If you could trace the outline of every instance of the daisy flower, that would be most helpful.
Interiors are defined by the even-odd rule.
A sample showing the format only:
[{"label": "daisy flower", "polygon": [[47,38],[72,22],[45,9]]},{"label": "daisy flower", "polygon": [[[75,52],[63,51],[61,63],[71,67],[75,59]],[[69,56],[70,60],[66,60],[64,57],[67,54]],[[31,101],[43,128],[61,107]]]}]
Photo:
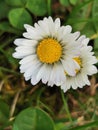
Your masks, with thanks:
[{"label": "daisy flower", "polygon": [[[65,92],[72,87],[73,89],[77,89],[78,87],[81,88],[86,85],[90,85],[90,80],[89,82],[88,76],[90,76],[97,73],[98,71],[96,67],[93,65],[98,62],[98,61],[94,55],[94,52],[92,52],[92,47],[90,46],[88,46],[84,43],[88,43],[88,39],[86,38],[84,38],[85,39],[81,41],[81,42],[83,46],[81,49],[81,53],[79,57],[75,57],[73,58],[76,63],[80,66],[80,69],[76,69],[76,75],[74,76],[66,75],[66,81],[65,83],[61,85],[61,90],[62,88],[64,92]],[[82,38],[84,37],[80,37]]]},{"label": "daisy flower", "polygon": [[80,32],[78,32],[72,33],[72,27],[68,25],[66,26],[61,26],[60,23],[60,19],[58,18],[56,18],[54,22],[51,17],[46,18],[46,17],[42,20],[41,20],[34,24],[34,27],[26,24],[24,26],[27,32],[23,33],[23,36],[26,38],[20,38],[15,40],[14,43],[17,46],[15,50],[17,52],[13,53],[13,57],[18,58],[16,59],[21,59],[19,63],[20,63],[20,72],[23,73],[24,73],[25,80],[29,80],[30,78],[32,85],[33,85],[37,84],[40,80],[44,83],[46,84],[46,83],[50,86],[56,85],[58,86],[62,84],[66,81],[65,71],[66,69],[66,73],[72,76],[75,76],[76,72],[75,70],[80,68],[80,67],[75,61],[74,63],[73,57],[76,57],[80,55],[80,51],[81,45],[78,39]]}]

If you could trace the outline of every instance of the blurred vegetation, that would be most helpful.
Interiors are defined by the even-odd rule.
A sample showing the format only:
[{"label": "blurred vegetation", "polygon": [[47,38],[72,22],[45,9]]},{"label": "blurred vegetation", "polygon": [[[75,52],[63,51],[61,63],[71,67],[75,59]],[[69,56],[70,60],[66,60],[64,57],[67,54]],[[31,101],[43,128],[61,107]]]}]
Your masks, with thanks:
[{"label": "blurred vegetation", "polygon": [[38,85],[34,86],[31,85],[30,82],[25,82],[23,76],[19,73],[18,64],[18,60],[14,59],[12,56],[15,47],[13,44],[13,40],[18,37],[22,37],[22,33],[24,32],[24,27],[22,26],[26,23],[31,25],[44,17],[48,17],[50,14],[54,19],[58,16],[61,20],[62,24],[67,25],[67,24],[72,25],[74,31],[78,30],[83,34],[87,35],[91,39],[90,43],[94,48],[95,55],[98,57],[98,0],[0,0],[0,130],[98,130],[98,89],[97,91],[98,83],[98,75],[93,76],[89,77],[91,82],[91,86],[85,86],[83,89],[71,90],[64,94],[59,87],[54,86],[53,88],[48,87],[40,82]]}]

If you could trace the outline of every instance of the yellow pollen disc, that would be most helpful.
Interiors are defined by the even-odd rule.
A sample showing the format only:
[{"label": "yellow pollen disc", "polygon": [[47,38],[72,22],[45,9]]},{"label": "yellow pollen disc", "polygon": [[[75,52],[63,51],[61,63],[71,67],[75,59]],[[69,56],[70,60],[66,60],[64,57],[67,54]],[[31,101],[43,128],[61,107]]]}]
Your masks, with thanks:
[{"label": "yellow pollen disc", "polygon": [[53,64],[51,63],[57,62],[60,58],[62,54],[62,48],[58,41],[54,39],[50,38],[45,38],[47,39],[43,39],[39,44],[37,48],[37,55],[41,62],[46,63]]},{"label": "yellow pollen disc", "polygon": [[[81,69],[82,63],[81,58],[79,57],[74,57],[76,58],[73,58],[79,65]],[[79,71],[78,69],[75,70],[77,74]]]}]

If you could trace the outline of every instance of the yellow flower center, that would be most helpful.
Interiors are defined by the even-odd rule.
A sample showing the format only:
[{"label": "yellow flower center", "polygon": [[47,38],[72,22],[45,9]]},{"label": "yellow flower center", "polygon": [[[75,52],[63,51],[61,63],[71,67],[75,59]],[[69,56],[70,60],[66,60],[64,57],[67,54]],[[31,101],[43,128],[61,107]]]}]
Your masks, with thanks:
[{"label": "yellow flower center", "polygon": [[37,55],[41,62],[46,63],[52,64],[53,63],[59,61],[60,58],[62,54],[62,47],[57,40],[50,38],[46,38],[44,39],[38,44],[37,51]]},{"label": "yellow flower center", "polygon": [[[80,68],[82,67],[82,62],[80,57],[74,57],[76,58],[72,58],[79,64]],[[80,70],[81,69],[77,70],[79,69],[74,70],[76,71],[76,75]]]}]

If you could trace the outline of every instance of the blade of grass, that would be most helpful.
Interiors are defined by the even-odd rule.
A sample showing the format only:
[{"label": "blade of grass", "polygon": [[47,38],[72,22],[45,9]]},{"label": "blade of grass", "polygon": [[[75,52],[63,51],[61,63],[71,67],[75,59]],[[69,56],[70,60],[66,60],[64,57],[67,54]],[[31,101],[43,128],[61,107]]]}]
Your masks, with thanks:
[{"label": "blade of grass", "polygon": [[[96,121],[94,121],[84,125],[73,128],[69,129],[70,130],[85,130],[87,128],[91,128],[98,127],[98,120]],[[66,130],[68,129],[63,129]]]},{"label": "blade of grass", "polygon": [[72,12],[71,12],[69,17],[72,16],[73,16],[83,7],[93,1],[94,0],[89,0],[87,1],[81,2],[79,5],[75,6],[75,7]]},{"label": "blade of grass", "polygon": [[1,66],[0,65],[0,70],[3,71],[10,73],[12,73],[20,76],[21,74],[10,69],[5,68]]},{"label": "blade of grass", "polygon": [[40,104],[50,112],[53,117],[54,117],[54,114],[52,110],[45,104],[41,101],[39,101]]},{"label": "blade of grass", "polygon": [[70,113],[67,102],[66,97],[65,99],[64,94],[62,90],[61,89],[61,94],[64,105],[66,112],[68,116],[70,122],[72,122],[71,114]]},{"label": "blade of grass", "polygon": [[47,0],[48,13],[49,16],[51,16],[51,0]]}]

